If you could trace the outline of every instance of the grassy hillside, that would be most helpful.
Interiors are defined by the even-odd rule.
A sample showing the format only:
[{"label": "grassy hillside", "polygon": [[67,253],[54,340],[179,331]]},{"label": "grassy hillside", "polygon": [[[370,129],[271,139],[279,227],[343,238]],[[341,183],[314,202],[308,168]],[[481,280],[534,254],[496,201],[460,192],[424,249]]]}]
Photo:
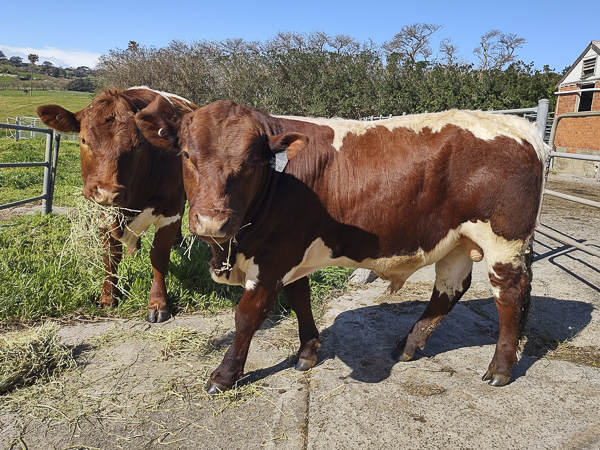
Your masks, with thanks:
[{"label": "grassy hillside", "polygon": [[79,111],[91,103],[93,97],[88,93],[61,91],[33,91],[33,96],[26,96],[22,91],[12,90],[0,90],[0,122],[5,123],[7,117],[13,118],[18,116],[37,117],[35,110],[38,106],[48,104],[57,104],[71,111]]}]

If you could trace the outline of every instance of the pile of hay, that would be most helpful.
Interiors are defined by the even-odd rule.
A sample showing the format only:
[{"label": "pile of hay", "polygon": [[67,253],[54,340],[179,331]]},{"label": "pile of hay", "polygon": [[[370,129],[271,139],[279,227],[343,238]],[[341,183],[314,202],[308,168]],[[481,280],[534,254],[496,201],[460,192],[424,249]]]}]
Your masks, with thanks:
[{"label": "pile of hay", "polygon": [[17,388],[27,386],[42,381],[47,381],[59,372],[76,366],[71,349],[60,342],[57,333],[59,326],[54,323],[46,323],[40,327],[25,331],[7,333],[0,335],[0,396]]},{"label": "pile of hay", "polygon": [[151,338],[158,342],[164,344],[163,355],[165,360],[171,357],[182,356],[187,353],[191,353],[197,356],[206,356],[219,348],[212,335],[214,332],[210,334],[204,334],[186,326],[176,326],[176,327],[164,329],[160,328],[150,333]]}]

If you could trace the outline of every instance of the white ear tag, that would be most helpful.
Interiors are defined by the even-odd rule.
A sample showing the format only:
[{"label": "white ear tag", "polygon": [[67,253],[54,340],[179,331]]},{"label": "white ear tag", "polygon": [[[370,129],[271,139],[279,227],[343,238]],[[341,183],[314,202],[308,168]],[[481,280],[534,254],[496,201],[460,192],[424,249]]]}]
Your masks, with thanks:
[{"label": "white ear tag", "polygon": [[278,172],[283,172],[288,162],[287,153],[287,152],[283,151],[285,152],[276,153],[274,157],[270,160],[268,166]]}]

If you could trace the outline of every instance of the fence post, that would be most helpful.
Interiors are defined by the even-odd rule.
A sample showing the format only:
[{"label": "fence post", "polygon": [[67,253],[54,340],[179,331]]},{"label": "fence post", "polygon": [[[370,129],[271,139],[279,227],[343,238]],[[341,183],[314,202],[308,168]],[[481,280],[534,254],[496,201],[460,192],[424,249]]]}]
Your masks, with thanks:
[{"label": "fence post", "polygon": [[49,195],[49,212],[52,212],[54,192],[55,191],[56,175],[57,166],[60,141],[61,135],[53,131],[52,136],[53,134],[54,140],[53,153],[51,171],[51,185]]},{"label": "fence post", "polygon": [[45,215],[51,212],[52,207],[51,194],[51,182],[52,176],[51,171],[52,149],[53,133],[49,133],[47,136],[46,146],[45,161],[44,171],[43,186],[43,193],[44,197],[42,201],[42,214]]},{"label": "fence post", "polygon": [[538,103],[537,110],[537,116],[536,121],[538,130],[543,140],[545,140],[548,113],[549,111],[549,99],[540,99]]},{"label": "fence post", "polygon": [[[15,142],[19,141],[19,134],[20,130],[19,129],[15,129]],[[17,117],[15,119],[15,124],[19,126],[20,124],[20,119],[21,118]]]}]

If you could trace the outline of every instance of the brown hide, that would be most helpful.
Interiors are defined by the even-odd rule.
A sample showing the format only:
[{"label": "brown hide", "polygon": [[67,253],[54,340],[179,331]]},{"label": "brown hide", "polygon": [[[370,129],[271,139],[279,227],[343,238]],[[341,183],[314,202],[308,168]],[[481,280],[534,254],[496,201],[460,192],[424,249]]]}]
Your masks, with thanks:
[{"label": "brown hide", "polygon": [[[543,146],[532,126],[519,119],[474,112],[454,112],[410,117],[366,125],[352,122],[276,117],[230,102],[215,102],[186,115],[177,131],[182,150],[184,185],[190,205],[190,230],[213,245],[212,276],[221,281],[245,285],[246,289],[236,312],[236,338],[208,384],[209,393],[230,387],[242,373],[250,340],[284,286],[298,316],[301,341],[297,368],[302,370],[314,366],[319,339],[311,317],[306,275],[328,263],[370,268],[391,281],[393,289],[399,288],[411,273],[426,264],[436,263],[436,283],[429,306],[398,348],[400,359],[410,359],[470,285],[471,264],[485,256],[499,307],[500,331],[497,349],[484,378],[497,386],[508,383],[516,358],[518,328],[530,279],[525,255],[533,234],[541,195]],[[286,151],[290,160],[283,173],[275,172],[269,163],[275,154]],[[499,273],[510,273],[510,277],[502,278]]]},{"label": "brown hide", "polygon": [[162,321],[169,317],[164,277],[171,247],[180,231],[180,217],[184,208],[185,196],[183,188],[179,150],[152,145],[136,127],[135,114],[145,109],[157,98],[167,98],[161,110],[153,109],[152,114],[164,116],[168,120],[176,121],[197,107],[183,98],[145,88],[134,88],[125,90],[104,90],[83,110],[73,113],[57,105],[40,106],[36,111],[44,123],[62,132],[79,132],[81,155],[81,173],[84,186],[83,193],[86,198],[101,204],[117,206],[128,219],[124,222],[116,222],[110,235],[105,235],[104,242],[107,252],[104,261],[106,269],[105,281],[100,300],[101,305],[113,305],[117,303],[116,273],[122,250],[121,240],[140,212],[148,210],[152,216],[169,218],[179,216],[176,220],[157,231],[151,253],[154,277],[149,304],[149,320]]}]

